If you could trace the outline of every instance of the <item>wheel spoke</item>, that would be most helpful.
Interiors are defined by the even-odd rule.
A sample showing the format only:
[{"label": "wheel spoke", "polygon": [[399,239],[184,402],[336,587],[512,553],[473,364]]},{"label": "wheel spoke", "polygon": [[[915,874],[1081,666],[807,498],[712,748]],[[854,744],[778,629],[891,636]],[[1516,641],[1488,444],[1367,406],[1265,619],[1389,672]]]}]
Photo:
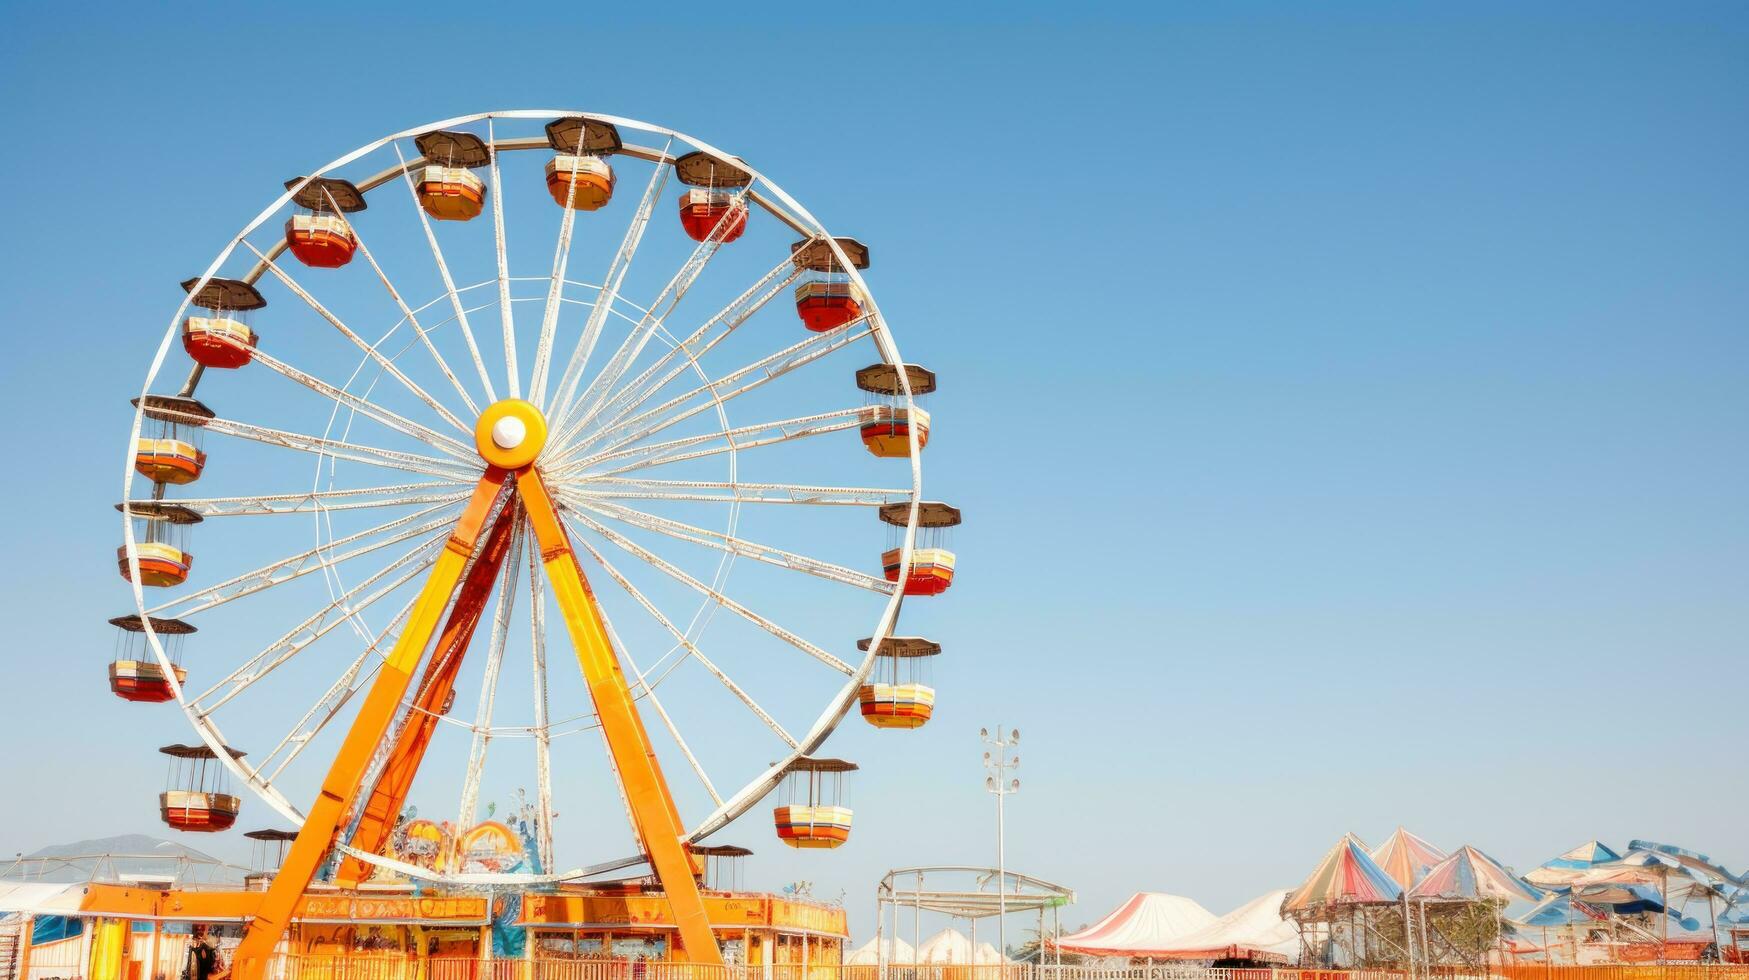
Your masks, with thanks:
[{"label": "wheel spoke", "polygon": [[[727,452],[761,447],[795,439],[860,427],[861,409],[852,408],[789,419],[759,423],[656,443],[626,448],[587,457],[558,470],[561,474],[574,475],[595,466],[627,459],[637,459],[634,463],[606,471],[600,476],[610,476],[642,468]],[[720,441],[723,445],[687,453],[676,453],[671,451]],[[737,440],[776,429],[779,435],[757,439]]]},{"label": "wheel spoke", "polygon": [[[671,172],[670,167],[658,164],[654,169],[638,207],[619,247],[612,256],[607,274],[602,280],[595,303],[578,343],[572,352],[562,373],[557,394],[551,405],[542,405],[543,409],[559,409],[548,413],[556,420],[568,411],[605,323],[617,300],[625,278],[653,214],[656,202]],[[668,157],[666,146],[662,158]]]},{"label": "wheel spoke", "polygon": [[895,585],[887,580],[848,568],[757,543],[731,535],[660,517],[603,500],[591,500],[561,491],[561,497],[569,503],[606,517],[708,548],[809,574],[827,580],[886,595],[894,591]]},{"label": "wheel spoke", "polygon": [[[509,398],[521,398],[521,393],[513,306],[510,295],[507,252],[498,153],[494,150],[490,155],[489,165],[500,314],[503,336]],[[488,144],[496,147],[492,119],[487,117]]]},{"label": "wheel spoke", "polygon": [[[537,850],[542,871],[550,873],[553,867],[552,798],[550,755],[550,735],[545,636],[545,577],[539,568],[540,556],[537,549],[529,549],[530,570],[529,574],[532,678],[537,789]],[[514,530],[519,541],[522,535],[523,529],[520,525]]]},{"label": "wheel spoke", "polygon": [[[405,623],[418,599],[416,595],[409,598],[402,608],[353,661],[342,675],[324,693],[286,737],[270,751],[252,771],[256,778],[272,759],[289,746],[290,750],[266,778],[269,783],[280,778],[284,771],[365,684],[373,678],[385,659],[378,653],[390,637]],[[367,672],[363,669],[368,662],[371,666]]]},{"label": "wheel spoke", "polygon": [[[340,511],[433,503],[447,503],[465,500],[471,493],[471,489],[441,490],[437,488],[461,485],[453,481],[409,483],[390,486],[268,495],[198,498],[179,498],[174,502],[207,518],[230,516],[253,516]],[[153,502],[143,499],[129,502],[135,507]]]},{"label": "wheel spoke", "polygon": [[428,333],[379,264],[355,227],[354,233],[359,249],[373,269],[394,302],[438,367],[450,383],[471,415],[478,415],[480,409],[430,338]]},{"label": "wheel spoke", "polygon": [[[213,684],[189,702],[191,708],[205,718],[272,671],[315,643],[318,639],[402,586],[434,563],[437,549],[445,539],[445,535],[437,535],[423,542],[335,599]],[[384,578],[409,565],[409,569],[393,582],[355,604],[353,600]],[[205,701],[228,685],[232,687],[219,700],[209,705]],[[344,612],[341,617],[329,619],[337,611]]]},{"label": "wheel spoke", "polygon": [[441,503],[371,529],[323,544],[209,587],[176,598],[146,611],[150,615],[172,618],[185,618],[301,577],[315,571],[332,568],[344,562],[382,549],[399,542],[430,533],[453,523],[454,516],[445,516],[407,529],[378,541],[338,555],[331,554],[334,549],[398,528],[452,507]]},{"label": "wheel spoke", "polygon": [[[652,364],[618,391],[596,401],[595,405],[583,412],[564,431],[559,442],[564,445],[585,429],[589,422],[616,405],[622,405],[609,419],[609,425],[633,411],[723,340],[799,277],[802,271],[787,257],[686,338],[664,353]],[[675,359],[683,355],[686,359],[653,384],[649,381]],[[722,327],[721,333],[706,340],[711,331],[718,326]]]},{"label": "wheel spoke", "polygon": [[[831,506],[877,506],[908,499],[911,495],[909,489],[817,486],[780,483],[755,483],[724,481],[692,481],[615,477],[588,480],[581,488],[568,492],[581,499],[644,499],[735,503],[792,504]],[[701,492],[708,490],[724,490],[729,492],[716,494]]]},{"label": "wheel spoke", "polygon": [[430,249],[451,303],[457,321],[489,403],[498,400],[469,321],[428,215],[418,200],[418,190],[398,142],[393,147],[401,163],[402,173],[423,228]]},{"label": "wheel spoke", "polygon": [[[721,805],[722,798],[685,739],[681,734],[652,687],[644,684],[644,690],[653,708],[715,805]],[[603,625],[611,643],[632,667],[636,674],[637,669],[626,646],[620,639],[606,613],[601,612]],[[638,674],[642,683],[642,673]]]},{"label": "wheel spoke", "polygon": [[[742,395],[848,346],[872,332],[872,324],[856,328],[867,320],[863,318],[832,331],[814,335],[794,345],[673,398],[657,407],[598,430],[566,451],[571,459],[605,440],[618,436],[609,449],[629,445]],[[702,396],[709,398],[693,407],[664,418],[664,414]],[[623,434],[626,430],[642,425],[628,436]],[[752,381],[731,388],[750,376]]]},{"label": "wheel spoke", "polygon": [[[496,688],[507,644],[526,532],[524,527],[524,533],[513,535],[501,574],[499,593],[494,613],[493,630],[490,638],[478,706],[473,724],[469,757],[458,812],[458,826],[473,826],[480,786],[492,733],[491,723],[495,705]],[[538,548],[530,549],[537,558]],[[524,523],[522,517],[517,517],[518,524]]]},{"label": "wheel spoke", "polygon": [[[478,470],[457,461],[366,446],[328,438],[261,427],[235,420],[216,417],[201,422],[207,430],[244,439],[332,458],[433,476],[459,483],[471,482],[478,477]],[[178,416],[184,413],[162,410],[154,411],[165,416]],[[201,421],[198,416],[184,415],[190,420]]]},{"label": "wheel spoke", "polygon": [[[698,244],[689,257],[647,309],[640,321],[628,334],[602,370],[573,404],[586,414],[595,401],[610,392],[624,373],[637,359],[656,331],[679,304],[719,249],[728,226],[720,222],[705,241]],[[740,206],[745,195],[745,189],[736,198],[734,205]],[[561,425],[565,412],[572,406],[561,406]]]},{"label": "wheel spoke", "polygon": [[267,267],[279,281],[389,374],[394,377],[411,393],[446,421],[465,433],[471,433],[471,427],[465,424],[446,407],[415,382],[390,360],[382,355],[373,344],[368,343],[294,280],[279,264],[270,260],[246,240],[242,243],[267,263]]},{"label": "wheel spoke", "polygon": [[693,577],[660,557],[605,526],[587,514],[573,511],[566,515],[567,519],[582,523],[622,549],[644,561],[771,634],[838,671],[852,676],[856,671],[842,660]]},{"label": "wheel spoke", "polygon": [[476,454],[472,448],[453,438],[442,434],[298,369],[257,348],[252,357],[253,361],[332,400],[337,401],[402,434],[421,441],[460,459]]},{"label": "wheel spoke", "polygon": [[[579,538],[576,541],[630,597],[654,619],[686,650],[688,657],[695,660],[715,677],[739,700],[792,749],[799,743],[763,707],[703,653],[689,637],[681,630],[594,547],[586,540]],[[651,682],[645,673],[639,672],[637,685],[644,688],[654,699],[656,682]],[[713,788],[712,796],[720,803]],[[686,658],[674,661],[676,666]],[[661,665],[654,664],[652,670]],[[663,675],[671,671],[671,666]]]}]

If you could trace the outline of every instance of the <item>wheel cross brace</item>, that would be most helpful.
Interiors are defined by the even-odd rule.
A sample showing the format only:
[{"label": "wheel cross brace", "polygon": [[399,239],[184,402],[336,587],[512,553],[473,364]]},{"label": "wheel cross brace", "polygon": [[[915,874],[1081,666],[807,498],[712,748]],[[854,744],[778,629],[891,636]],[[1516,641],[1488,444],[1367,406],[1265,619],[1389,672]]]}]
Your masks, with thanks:
[{"label": "wheel cross brace", "polygon": [[[503,556],[517,504],[534,532],[557,607],[563,616],[633,818],[634,829],[672,908],[686,961],[716,965],[723,962],[708,921],[698,881],[698,865],[683,840],[685,831],[592,593],[535,463],[546,438],[545,419],[530,403],[508,399],[487,407],[476,425],[476,443],[487,465],[413,606],[404,629],[381,668],[342,743],[317,796],[234,955],[232,972],[236,980],[260,980],[304,893],[337,840],[348,811],[360,795],[372,759],[385,739],[445,609],[457,600],[417,692],[415,711],[402,727],[381,776],[366,799],[353,845],[375,853],[382,847],[428,744],[435,713],[441,711]],[[500,496],[509,493],[517,499],[507,501],[481,550],[482,530]],[[338,876],[343,885],[363,876],[362,862],[349,857]]]}]

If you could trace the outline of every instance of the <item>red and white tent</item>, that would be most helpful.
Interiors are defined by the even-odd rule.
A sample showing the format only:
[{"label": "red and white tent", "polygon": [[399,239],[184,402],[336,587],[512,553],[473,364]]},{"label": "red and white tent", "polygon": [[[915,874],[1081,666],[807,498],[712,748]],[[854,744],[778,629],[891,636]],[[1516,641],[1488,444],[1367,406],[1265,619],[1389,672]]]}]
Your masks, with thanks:
[{"label": "red and white tent", "polygon": [[1160,893],[1140,892],[1090,928],[1060,938],[1052,945],[1066,952],[1095,956],[1150,957],[1167,958],[1179,938],[1208,926],[1216,917],[1192,899]]},{"label": "red and white tent", "polygon": [[1296,925],[1282,917],[1280,907],[1287,892],[1283,889],[1269,892],[1212,921],[1206,925],[1170,941],[1167,948],[1152,954],[1155,958],[1190,960],[1240,959],[1285,965],[1298,956],[1299,934]]}]

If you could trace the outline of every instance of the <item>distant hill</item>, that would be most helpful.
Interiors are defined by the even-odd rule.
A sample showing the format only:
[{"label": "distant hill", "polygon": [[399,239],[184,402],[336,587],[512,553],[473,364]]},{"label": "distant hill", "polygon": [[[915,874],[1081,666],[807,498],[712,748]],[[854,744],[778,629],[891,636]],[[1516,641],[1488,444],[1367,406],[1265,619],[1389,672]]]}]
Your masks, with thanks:
[{"label": "distant hill", "polygon": [[115,836],[71,842],[45,847],[26,855],[26,859],[94,855],[147,855],[172,857],[185,856],[198,861],[218,861],[214,857],[196,849],[171,841],[142,834],[125,834]]},{"label": "distant hill", "polygon": [[172,876],[189,883],[239,882],[244,870],[197,849],[176,842],[141,834],[126,834],[116,836],[76,841],[45,847],[10,862],[0,862],[0,878],[57,883],[118,880],[123,877],[143,875]]}]

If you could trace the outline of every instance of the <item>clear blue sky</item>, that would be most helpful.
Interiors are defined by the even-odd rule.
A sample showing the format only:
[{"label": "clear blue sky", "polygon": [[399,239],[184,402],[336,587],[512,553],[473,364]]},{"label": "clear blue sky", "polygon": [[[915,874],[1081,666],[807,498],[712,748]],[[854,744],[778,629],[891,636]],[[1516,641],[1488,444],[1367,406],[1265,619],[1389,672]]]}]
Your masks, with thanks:
[{"label": "clear blue sky", "polygon": [[[876,244],[872,282],[909,355],[942,373],[928,487],[965,508],[962,581],[928,613],[927,629],[945,644],[936,721],[906,738],[847,731],[844,751],[864,761],[854,843],[833,855],[781,853],[755,810],[753,884],[810,878],[821,895],[847,894],[858,935],[867,935],[875,878],[889,866],[993,859],[976,729],[998,722],[1023,728],[1023,790],[1010,809],[1009,864],[1080,890],[1079,924],[1140,888],[1188,894],[1217,912],[1297,879],[1344,830],[1377,840],[1400,822],[1448,848],[1471,842],[1522,870],[1583,839],[1663,838],[1744,865],[1745,629],[1749,623],[1744,427],[1749,418],[1748,13],[1729,4],[1180,5],[1075,17],[1065,7],[983,6],[930,22],[919,11],[665,6],[632,18],[596,5],[426,3],[383,12],[307,2],[256,13],[235,6],[9,7],[0,39],[8,124],[5,409],[14,424],[10,551],[0,582],[10,629],[0,800],[0,851],[156,827],[157,745],[184,735],[170,715],[115,702],[102,683],[111,617],[127,605],[111,560],[126,414],[177,291],[288,175],[400,127],[480,109],[561,105],[658,121],[748,155],[829,224]],[[239,857],[243,841],[191,841]]]}]

